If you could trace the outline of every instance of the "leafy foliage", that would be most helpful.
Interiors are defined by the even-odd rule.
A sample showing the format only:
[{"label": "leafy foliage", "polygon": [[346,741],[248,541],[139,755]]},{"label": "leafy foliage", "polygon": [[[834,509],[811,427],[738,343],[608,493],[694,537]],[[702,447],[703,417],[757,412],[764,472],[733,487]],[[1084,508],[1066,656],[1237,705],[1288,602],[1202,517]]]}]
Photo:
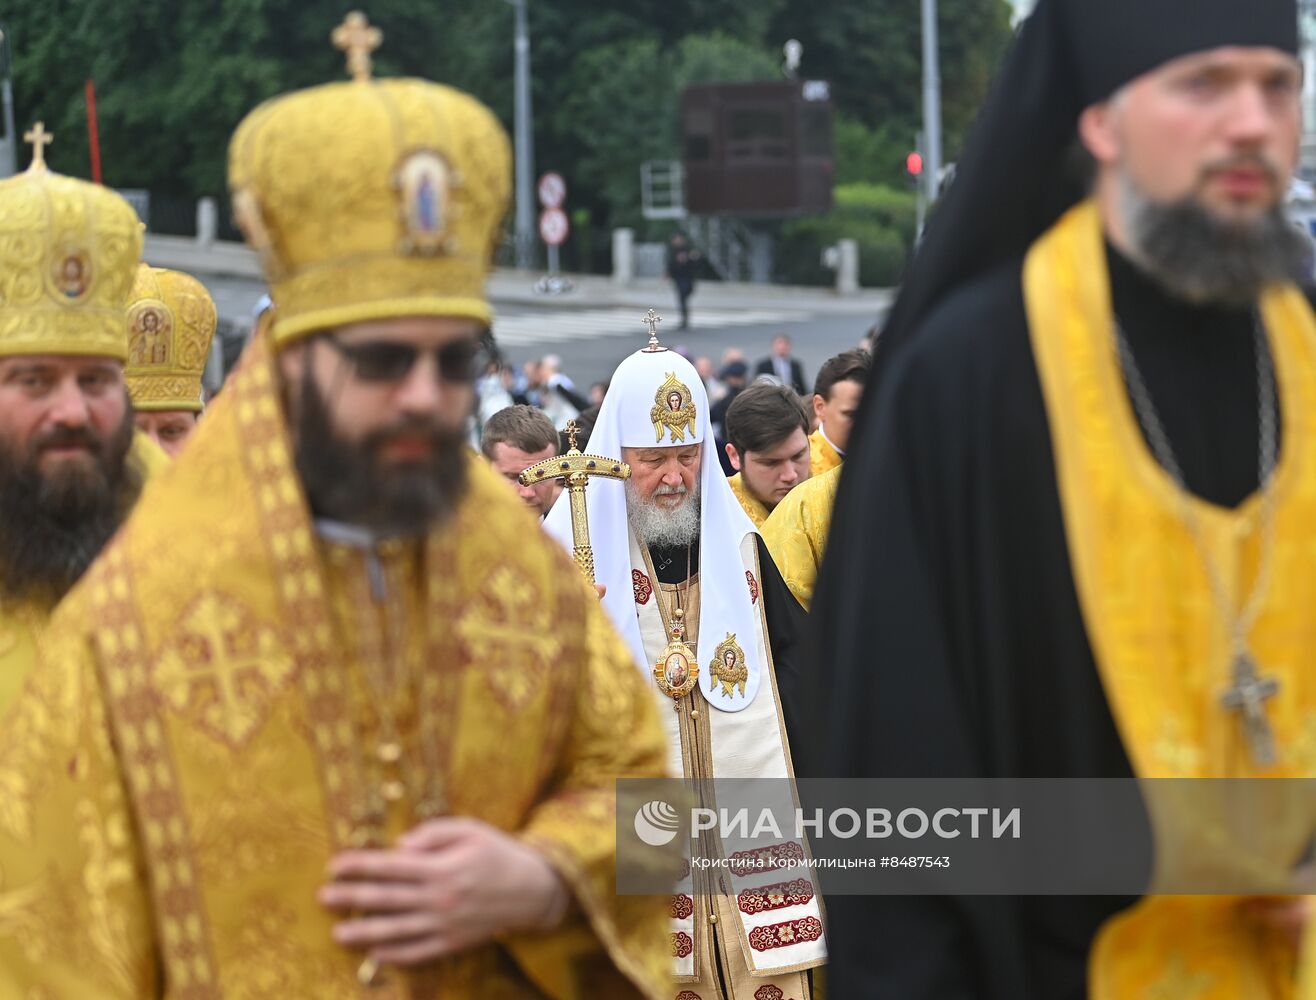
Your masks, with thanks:
[{"label": "leafy foliage", "polygon": [[788,283],[825,285],[834,282],[834,273],[822,264],[822,251],[844,238],[855,239],[859,243],[860,283],[871,287],[889,286],[898,283],[915,234],[916,208],[914,193],[875,184],[853,183],[837,186],[834,193],[834,209],[828,215],[791,221],[782,227],[778,245],[778,279]]},{"label": "leafy foliage", "polygon": [[[903,160],[921,120],[920,27],[917,4],[906,0],[638,0],[529,0],[537,170],[557,169],[569,180],[571,211],[584,210],[601,248],[611,227],[639,224],[639,165],[646,159],[677,158],[679,92],[689,83],[779,78],[782,42],[796,36],[804,45],[803,74],[831,80],[837,109],[837,181],[902,185]],[[344,77],[343,60],[327,41],[345,8],[323,0],[42,0],[18,5],[9,16],[17,121],[23,129],[40,117],[57,136],[48,159],[61,172],[88,175],[83,81],[96,81],[105,182],[183,199],[224,193],[228,139],[240,118],[259,103],[281,92]],[[377,75],[417,75],[462,87],[486,101],[510,128],[513,114],[513,7],[499,0],[374,0],[365,9],[386,37],[375,59]],[[1010,34],[1005,0],[939,0],[946,150],[952,157]]]}]

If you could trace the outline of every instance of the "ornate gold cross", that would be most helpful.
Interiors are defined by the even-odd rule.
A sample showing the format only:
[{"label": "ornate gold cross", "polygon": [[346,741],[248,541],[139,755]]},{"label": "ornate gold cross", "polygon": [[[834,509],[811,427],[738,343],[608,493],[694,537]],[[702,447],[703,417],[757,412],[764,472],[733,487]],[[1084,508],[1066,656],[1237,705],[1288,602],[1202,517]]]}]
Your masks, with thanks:
[{"label": "ornate gold cross", "polygon": [[662,317],[651,307],[642,322],[648,327],[650,336],[649,344],[645,350],[650,353],[655,353],[664,350],[659,343],[657,336],[657,330],[658,324],[662,322]]},{"label": "ornate gold cross", "polygon": [[354,81],[365,82],[371,78],[371,53],[380,47],[382,40],[382,33],[378,28],[370,26],[366,15],[359,11],[353,11],[348,14],[342,24],[334,29],[331,37],[334,45],[347,54],[347,68]]},{"label": "ornate gold cross", "polygon": [[[260,702],[269,699],[294,670],[291,660],[273,645],[264,649],[261,634],[241,609],[208,595],[189,611],[184,623],[186,640],[166,648],[157,668],[157,679],[162,691],[178,712],[201,712],[203,725],[209,725],[232,744],[243,744],[261,721]],[[235,648],[234,637],[250,631],[254,637],[251,651]],[[197,689],[210,688],[210,696],[197,695]]]},{"label": "ornate gold cross", "polygon": [[24,134],[24,141],[33,146],[32,160],[30,169],[40,169],[45,167],[44,148],[52,142],[54,137],[52,133],[46,132],[43,121],[38,121],[29,131]]},{"label": "ornate gold cross", "polygon": [[592,585],[595,579],[592,547],[590,543],[586,502],[586,488],[591,478],[604,478],[624,481],[630,477],[631,471],[627,464],[619,460],[581,453],[577,446],[578,424],[573,419],[566,426],[570,448],[567,454],[539,462],[523,471],[518,478],[522,486],[530,486],[551,480],[565,480],[568,491],[572,519],[573,553],[578,566]]}]

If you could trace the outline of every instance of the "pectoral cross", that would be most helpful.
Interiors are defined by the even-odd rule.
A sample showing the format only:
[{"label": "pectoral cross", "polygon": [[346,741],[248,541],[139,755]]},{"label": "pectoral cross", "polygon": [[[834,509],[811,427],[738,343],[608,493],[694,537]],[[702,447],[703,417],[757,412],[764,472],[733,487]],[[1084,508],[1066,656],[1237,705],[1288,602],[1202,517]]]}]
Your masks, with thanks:
[{"label": "pectoral cross", "polygon": [[662,318],[655,310],[650,308],[642,322],[648,327],[650,338],[646,351],[652,353],[663,350],[657,338],[657,330],[658,324],[662,322]]},{"label": "pectoral cross", "polygon": [[24,141],[33,146],[33,152],[31,165],[29,169],[37,170],[45,168],[44,153],[44,147],[50,144],[53,140],[53,134],[46,131],[43,122],[39,121],[24,135]]},{"label": "pectoral cross", "polygon": [[592,547],[590,543],[586,502],[586,488],[591,478],[604,478],[624,481],[630,477],[630,467],[620,460],[581,453],[577,446],[578,425],[573,419],[566,426],[570,448],[567,454],[539,462],[523,471],[518,478],[522,486],[529,486],[552,480],[564,480],[567,486],[572,520],[573,554],[577,564],[589,582],[593,584],[595,579]]},{"label": "pectoral cross", "polygon": [[1277,695],[1281,686],[1276,678],[1259,676],[1255,662],[1247,652],[1239,652],[1234,660],[1232,685],[1221,696],[1221,703],[1228,710],[1239,713],[1254,763],[1261,768],[1276,764],[1277,756],[1274,735],[1266,714],[1266,700]]},{"label": "pectoral cross", "polygon": [[366,15],[359,11],[353,11],[347,15],[343,23],[334,30],[331,37],[333,45],[347,54],[347,64],[348,70],[353,79],[359,82],[369,81],[371,74],[371,53],[382,44],[382,32],[377,28],[370,26]]}]

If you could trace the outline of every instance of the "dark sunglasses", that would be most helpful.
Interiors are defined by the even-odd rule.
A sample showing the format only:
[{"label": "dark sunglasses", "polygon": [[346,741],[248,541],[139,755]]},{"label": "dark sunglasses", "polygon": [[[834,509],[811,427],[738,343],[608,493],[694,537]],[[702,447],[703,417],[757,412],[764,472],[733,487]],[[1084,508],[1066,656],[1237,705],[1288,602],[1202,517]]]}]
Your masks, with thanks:
[{"label": "dark sunglasses", "polygon": [[412,345],[386,341],[374,341],[357,344],[345,344],[331,334],[324,338],[352,367],[359,381],[380,383],[400,381],[408,376],[422,353],[432,353],[440,379],[453,383],[470,383],[484,373],[490,361],[490,355],[485,345],[478,340],[462,339],[437,348],[425,350]]}]

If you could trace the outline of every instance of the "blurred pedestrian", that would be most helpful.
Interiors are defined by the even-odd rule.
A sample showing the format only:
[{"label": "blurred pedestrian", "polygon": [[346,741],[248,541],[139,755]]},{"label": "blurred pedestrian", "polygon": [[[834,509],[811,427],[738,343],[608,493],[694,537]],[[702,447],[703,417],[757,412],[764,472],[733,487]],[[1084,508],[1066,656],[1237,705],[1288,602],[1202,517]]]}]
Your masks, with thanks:
[{"label": "blurred pedestrian", "polygon": [[676,292],[681,314],[680,330],[688,329],[690,325],[689,310],[689,302],[694,290],[698,265],[702,259],[700,252],[691,245],[684,233],[678,232],[670,239],[666,265],[667,276],[672,282]]},{"label": "blurred pedestrian", "polygon": [[773,338],[770,356],[762,359],[755,368],[755,375],[772,375],[782,384],[791,387],[802,397],[806,394],[806,382],[802,364],[792,356],[792,342],[788,335],[781,333]]}]

